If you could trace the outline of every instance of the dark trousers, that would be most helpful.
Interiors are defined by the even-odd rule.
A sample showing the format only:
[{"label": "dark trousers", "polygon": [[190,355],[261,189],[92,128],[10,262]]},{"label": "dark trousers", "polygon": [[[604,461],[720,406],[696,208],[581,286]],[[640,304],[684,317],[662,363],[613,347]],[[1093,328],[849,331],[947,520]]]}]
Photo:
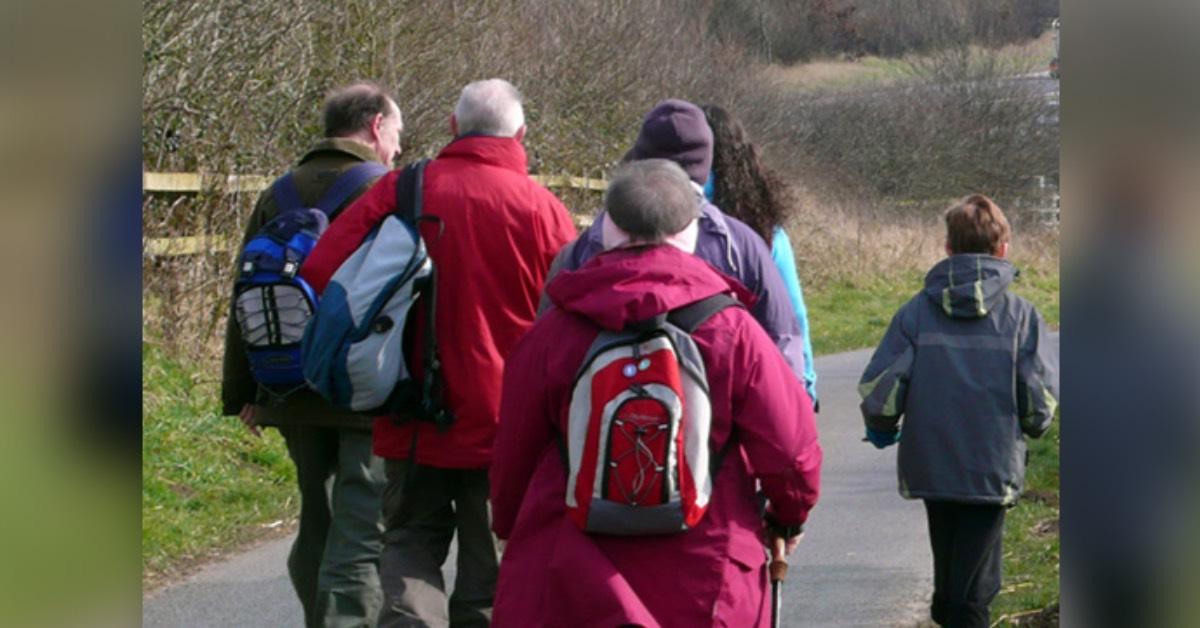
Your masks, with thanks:
[{"label": "dark trousers", "polygon": [[[499,564],[495,539],[490,530],[489,489],[487,470],[444,469],[411,464],[401,460],[386,460],[387,482],[383,506],[385,523],[384,546],[379,569],[386,603],[378,621],[381,628],[405,626],[489,626]],[[441,568],[447,558],[451,541],[457,532],[458,544],[455,584],[452,594],[447,601]]]},{"label": "dark trousers", "polygon": [[931,609],[932,619],[940,625],[952,628],[989,627],[989,605],[998,593],[1001,584],[1003,527],[1005,507],[997,505],[966,504],[925,500],[934,563],[934,592]]},{"label": "dark trousers", "polygon": [[385,482],[382,460],[371,453],[372,437],[370,431],[306,426],[284,426],[280,429],[296,469],[301,498],[299,529],[288,559],[289,575],[303,607],[306,626],[326,628],[374,625],[383,600],[378,571],[382,540],[381,500]]}]

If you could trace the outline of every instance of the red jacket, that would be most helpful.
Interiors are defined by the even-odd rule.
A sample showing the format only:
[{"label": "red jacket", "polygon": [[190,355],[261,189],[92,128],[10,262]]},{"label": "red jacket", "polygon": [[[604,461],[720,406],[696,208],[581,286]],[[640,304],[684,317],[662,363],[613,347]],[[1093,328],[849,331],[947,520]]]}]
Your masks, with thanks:
[{"label": "red jacket", "polygon": [[[435,222],[423,222],[420,229],[437,270],[436,331],[446,384],[446,403],[457,420],[447,432],[439,433],[428,423],[397,425],[389,416],[375,419],[374,452],[384,458],[408,459],[414,428],[418,424],[417,460],[420,464],[449,468],[477,468],[489,465],[497,420],[505,358],[532,324],[549,265],[560,248],[575,237],[575,229],[561,201],[527,176],[525,151],[519,142],[510,138],[472,136],[455,139],[425,169],[423,214],[439,217],[444,228],[439,238]],[[385,216],[396,209],[395,187],[398,170],[387,175],[350,206],[322,237],[300,272],[320,292],[340,265]]]},{"label": "red jacket", "polygon": [[810,399],[771,340],[746,309],[730,308],[716,314],[692,334],[705,362],[712,404],[711,449],[720,450],[731,437],[738,448],[726,455],[716,476],[710,506],[697,527],[679,534],[629,537],[585,534],[567,517],[565,503],[566,472],[556,442],[564,431],[574,376],[601,327],[613,330],[721,292],[749,295],[734,279],[718,274],[708,263],[669,246],[605,252],[577,270],[560,272],[546,289],[556,307],[546,312],[515,349],[506,368],[500,426],[490,477],[493,530],[508,541],[501,565],[493,618],[494,626],[764,626],[770,618],[766,570],[755,486],[757,477],[778,519],[786,524],[803,522],[817,500],[821,454]]}]

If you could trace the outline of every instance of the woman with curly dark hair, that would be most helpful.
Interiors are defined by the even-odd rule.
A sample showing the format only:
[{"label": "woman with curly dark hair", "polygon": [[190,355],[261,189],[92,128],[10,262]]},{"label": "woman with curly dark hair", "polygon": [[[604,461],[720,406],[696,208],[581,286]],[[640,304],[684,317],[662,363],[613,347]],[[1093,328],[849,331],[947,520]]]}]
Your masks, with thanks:
[{"label": "woman with curly dark hair", "polygon": [[713,132],[713,155],[712,168],[705,186],[705,194],[721,211],[746,223],[770,245],[773,260],[783,278],[796,313],[804,344],[805,384],[810,396],[816,404],[817,396],[815,386],[816,378],[806,309],[792,246],[783,226],[791,210],[793,199],[790,189],[779,176],[762,162],[757,148],[750,140],[742,124],[725,109],[710,104],[701,107]]}]

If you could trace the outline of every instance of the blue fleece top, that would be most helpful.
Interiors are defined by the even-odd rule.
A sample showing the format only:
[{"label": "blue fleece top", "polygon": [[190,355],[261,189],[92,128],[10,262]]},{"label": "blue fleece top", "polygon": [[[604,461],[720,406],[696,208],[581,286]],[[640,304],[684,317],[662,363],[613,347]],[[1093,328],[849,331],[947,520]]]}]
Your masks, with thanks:
[{"label": "blue fleece top", "polygon": [[770,247],[773,261],[779,271],[796,314],[803,342],[803,352],[805,368],[804,372],[805,386],[811,398],[816,402],[817,396],[815,385],[817,377],[814,366],[812,348],[807,317],[807,313],[793,249],[786,231],[781,227],[776,227]]}]

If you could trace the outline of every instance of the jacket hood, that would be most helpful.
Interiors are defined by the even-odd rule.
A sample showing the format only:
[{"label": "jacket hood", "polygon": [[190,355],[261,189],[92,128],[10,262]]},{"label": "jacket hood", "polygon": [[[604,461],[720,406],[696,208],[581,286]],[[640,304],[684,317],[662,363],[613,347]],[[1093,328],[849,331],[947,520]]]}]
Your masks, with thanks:
[{"label": "jacket hood", "polygon": [[551,301],[559,308],[586,317],[604,329],[620,331],[632,323],[647,320],[669,311],[722,292],[730,292],[749,308],[756,298],[736,280],[721,273],[699,258],[666,244],[653,246],[617,249],[599,254],[577,270],[560,272],[547,286],[546,291]]},{"label": "jacket hood", "polygon": [[1017,270],[1009,261],[983,254],[961,254],[948,257],[934,266],[926,275],[924,294],[938,304],[946,315],[956,318],[981,318],[987,316],[1001,300],[1008,287],[1018,274]]},{"label": "jacket hood", "polygon": [[527,156],[523,145],[514,138],[479,135],[465,135],[456,138],[439,152],[438,159],[459,159],[481,163],[512,170],[525,175],[527,171]]}]

